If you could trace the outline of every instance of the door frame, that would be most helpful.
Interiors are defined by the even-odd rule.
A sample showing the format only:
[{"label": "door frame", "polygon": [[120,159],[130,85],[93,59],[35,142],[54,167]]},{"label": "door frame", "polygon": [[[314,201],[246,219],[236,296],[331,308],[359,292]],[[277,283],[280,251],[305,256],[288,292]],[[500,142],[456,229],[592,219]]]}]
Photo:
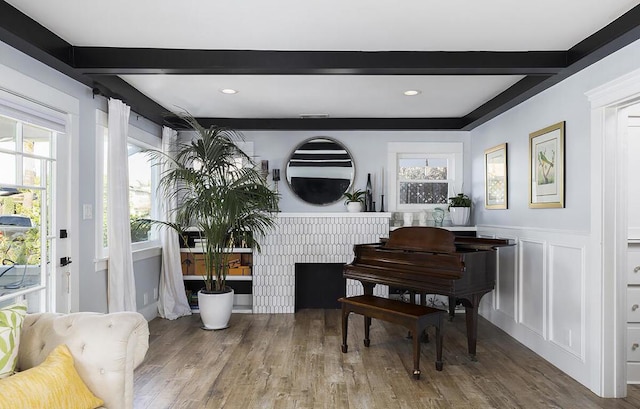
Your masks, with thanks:
[{"label": "door frame", "polygon": [[594,89],[586,93],[591,105],[591,231],[592,248],[600,250],[592,253],[591,265],[598,266],[601,273],[600,282],[594,284],[588,296],[599,304],[593,306],[591,320],[599,337],[594,343],[594,362],[591,368],[595,379],[600,380],[595,391],[599,396],[617,398],[626,396],[627,390],[626,355],[626,296],[627,278],[626,274],[627,234],[627,198],[626,151],[624,147],[625,131],[621,129],[620,112],[629,105],[640,100],[640,68]]},{"label": "door frame", "polygon": [[[0,90],[5,91],[11,96],[34,103],[62,113],[67,116],[67,145],[66,150],[69,160],[68,175],[64,181],[56,180],[57,184],[66,183],[68,188],[66,212],[66,222],[69,226],[62,226],[55,222],[56,231],[52,232],[58,237],[60,229],[65,228],[69,231],[69,240],[67,244],[72,260],[79,260],[80,253],[79,248],[79,219],[73,215],[79,215],[79,168],[79,143],[78,139],[80,104],[78,99],[5,65],[0,64]],[[79,311],[79,262],[69,264],[70,280],[70,293],[69,308],[64,308],[71,311]],[[59,260],[55,259],[57,255],[53,254],[52,271],[59,269]],[[47,289],[50,295],[55,295],[49,289]],[[46,309],[51,308],[50,302]]]}]

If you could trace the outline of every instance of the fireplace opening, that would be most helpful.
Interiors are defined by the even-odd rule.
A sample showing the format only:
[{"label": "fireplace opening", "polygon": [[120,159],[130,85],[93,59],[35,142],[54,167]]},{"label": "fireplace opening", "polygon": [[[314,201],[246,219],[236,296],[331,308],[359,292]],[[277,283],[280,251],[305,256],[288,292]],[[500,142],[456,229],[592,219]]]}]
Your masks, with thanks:
[{"label": "fireplace opening", "polygon": [[337,299],[346,295],[346,280],[343,276],[343,271],[344,263],[295,263],[295,311],[306,308],[315,309],[340,309],[340,304]]}]

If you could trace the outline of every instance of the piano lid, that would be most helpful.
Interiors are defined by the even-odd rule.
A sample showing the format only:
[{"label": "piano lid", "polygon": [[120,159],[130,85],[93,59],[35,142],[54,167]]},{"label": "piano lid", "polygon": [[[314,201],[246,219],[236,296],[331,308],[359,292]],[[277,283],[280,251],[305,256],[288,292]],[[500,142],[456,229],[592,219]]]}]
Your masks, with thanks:
[{"label": "piano lid", "polygon": [[385,241],[384,248],[393,249],[398,249],[439,253],[454,253],[458,251],[482,251],[493,250],[499,247],[516,245],[513,241],[508,239],[495,239],[461,236],[457,236],[452,232],[442,228],[413,226],[415,227],[404,227],[391,231],[389,239]]},{"label": "piano lid", "polygon": [[384,245],[385,248],[393,248],[409,250],[443,253],[456,253],[456,247],[455,243],[456,237],[454,233],[445,229],[433,227],[419,227],[403,227],[390,232],[390,236]]}]

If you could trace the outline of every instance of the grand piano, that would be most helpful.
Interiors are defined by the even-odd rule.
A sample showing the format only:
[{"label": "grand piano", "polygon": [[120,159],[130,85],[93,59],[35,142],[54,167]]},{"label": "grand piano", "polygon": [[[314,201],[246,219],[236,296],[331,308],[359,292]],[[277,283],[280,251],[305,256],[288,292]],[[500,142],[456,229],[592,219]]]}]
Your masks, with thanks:
[{"label": "grand piano", "polygon": [[354,245],[355,257],[351,264],[344,265],[343,277],[361,281],[365,294],[372,295],[375,284],[382,284],[406,289],[420,294],[423,305],[426,301],[425,294],[437,294],[449,297],[449,312],[453,317],[455,305],[461,304],[465,307],[468,350],[471,359],[475,361],[477,336],[478,307],[483,295],[494,289],[496,278],[496,248],[513,244],[508,240],[457,236],[448,230],[434,227],[403,227],[391,232],[389,239],[379,243]]}]

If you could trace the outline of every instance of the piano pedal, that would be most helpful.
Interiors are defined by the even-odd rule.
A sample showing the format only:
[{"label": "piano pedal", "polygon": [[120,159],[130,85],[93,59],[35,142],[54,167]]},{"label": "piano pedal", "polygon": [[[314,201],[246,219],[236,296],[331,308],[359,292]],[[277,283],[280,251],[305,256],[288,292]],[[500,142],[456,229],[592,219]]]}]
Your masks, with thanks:
[{"label": "piano pedal", "polygon": [[417,380],[421,379],[420,378],[421,372],[420,370],[414,370],[413,373],[413,378]]},{"label": "piano pedal", "polygon": [[[421,340],[422,343],[428,343],[430,342],[429,337],[429,335],[426,331],[422,333]],[[411,331],[408,331],[406,338],[407,339],[413,339],[413,335],[412,335]]]}]

